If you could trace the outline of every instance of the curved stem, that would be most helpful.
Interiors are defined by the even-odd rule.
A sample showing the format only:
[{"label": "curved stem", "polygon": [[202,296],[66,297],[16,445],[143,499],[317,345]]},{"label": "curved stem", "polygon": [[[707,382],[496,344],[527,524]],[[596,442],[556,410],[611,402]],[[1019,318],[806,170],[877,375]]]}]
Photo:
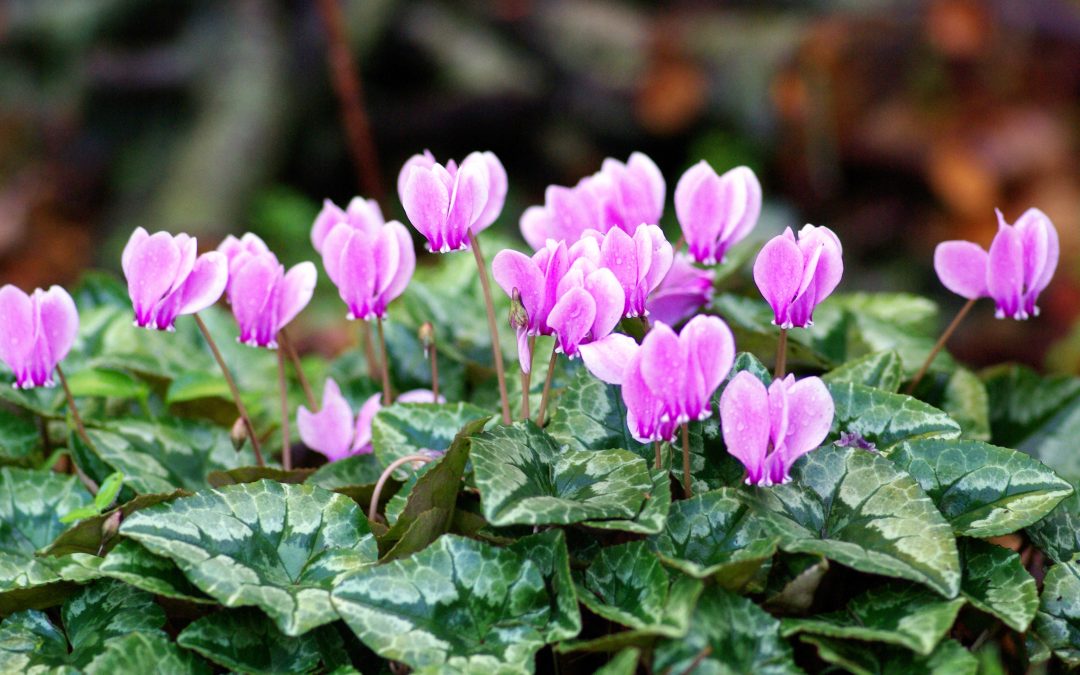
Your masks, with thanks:
[{"label": "curved stem", "polygon": [[486,306],[488,323],[492,339],[492,348],[500,394],[503,424],[510,424],[511,418],[502,353],[494,311],[492,295],[484,257],[479,245],[478,239],[470,229],[468,237],[477,265]]},{"label": "curved stem", "polygon": [[293,365],[297,378],[303,390],[309,409],[313,412],[319,412],[319,407],[310,384],[303,370],[299,356],[284,327],[280,332],[278,340],[283,349],[285,349],[289,358]]},{"label": "curved stem", "polygon": [[[282,455],[282,465],[285,471],[290,471],[292,466],[290,432],[289,427],[289,408],[287,394],[287,385],[284,347],[280,347],[277,351],[279,390],[281,409]],[[279,343],[281,337],[279,334]]]},{"label": "curved stem", "polygon": [[383,406],[389,406],[392,402],[392,396],[390,383],[388,358],[382,320],[382,317],[377,317],[377,329],[381,353],[381,375],[383,391]]},{"label": "curved stem", "polygon": [[775,367],[774,374],[774,379],[780,379],[785,376],[786,364],[787,340],[787,329],[781,328],[778,341]]},{"label": "curved stem", "polygon": [[369,521],[374,522],[377,515],[377,509],[382,490],[386,482],[397,468],[407,463],[420,461],[425,464],[432,461],[437,458],[429,455],[411,454],[400,458],[391,463],[382,473],[375,485],[369,507],[368,517]]},{"label": "curved stem", "polygon": [[[94,446],[87,433],[83,421],[79,413],[66,378],[61,367],[57,364],[56,371],[64,392],[71,415],[76,427],[76,431],[79,437],[88,447],[93,450]],[[72,451],[71,464],[79,479],[92,495],[96,495],[99,489],[97,483],[81,470]]]},{"label": "curved stem", "polygon": [[683,465],[683,485],[685,496],[690,499],[693,495],[691,484],[690,450],[689,439],[688,423],[682,423]]},{"label": "curved stem", "polygon": [[203,336],[211,350],[218,365],[228,385],[238,412],[245,425],[256,459],[257,465],[261,467],[265,465],[261,450],[259,439],[245,405],[242,401],[237,385],[206,325],[198,314],[192,314],[193,317]]},{"label": "curved stem", "polygon": [[543,388],[541,401],[537,417],[537,425],[543,427],[545,423],[546,413],[549,400],[551,386],[558,353],[556,349],[557,344],[553,347]]},{"label": "curved stem", "polygon": [[928,371],[934,360],[963,319],[975,304],[976,299],[969,299],[957,314],[942,334],[930,352],[927,358],[905,391],[906,394],[911,395]]}]

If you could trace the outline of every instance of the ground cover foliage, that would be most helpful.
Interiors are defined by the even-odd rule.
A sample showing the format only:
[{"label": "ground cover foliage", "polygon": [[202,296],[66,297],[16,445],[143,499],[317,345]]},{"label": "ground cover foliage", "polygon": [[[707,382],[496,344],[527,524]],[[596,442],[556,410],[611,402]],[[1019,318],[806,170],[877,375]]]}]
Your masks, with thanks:
[{"label": "ground cover foliage", "polygon": [[[790,483],[765,488],[743,485],[743,467],[727,453],[717,415],[690,424],[692,499],[682,493],[681,447],[661,446],[662,468],[654,468],[654,448],[632,439],[618,388],[599,381],[574,362],[559,360],[547,424],[499,421],[479,284],[466,254],[420,269],[387,321],[390,370],[397,391],[431,385],[416,332],[428,320],[437,326],[443,404],[401,403],[384,407],[373,420],[373,452],[322,465],[313,454],[298,454],[300,469],[256,468],[250,445],[235,451],[229,435],[237,412],[192,322],[181,319],[171,335],[134,329],[126,288],[112,276],[91,274],[73,292],[82,317],[79,337],[64,366],[93,445],[73,433],[61,391],[0,389],[0,672],[425,672],[788,673],[836,670],[855,673],[977,673],[981,664],[1016,672],[1038,663],[1060,668],[1080,665],[1080,466],[1074,446],[1080,422],[1080,379],[1043,376],[1009,364],[974,373],[942,354],[911,396],[902,393],[934,343],[939,318],[934,304],[909,294],[835,294],[818,307],[812,329],[791,331],[790,367],[801,375],[821,374],[836,405],[834,424],[824,444],[795,463]],[[275,354],[234,344],[235,327],[224,310],[203,313],[238,380],[268,458],[280,455],[281,442]],[[767,383],[777,335],[765,303],[720,289],[707,311],[728,321],[740,351],[729,379],[746,370]],[[333,375],[354,408],[378,389],[354,349],[335,361],[304,357],[304,370],[315,385]],[[388,480],[369,521],[374,484],[390,462],[422,449],[446,452],[417,473],[405,466]],[[99,485],[120,474],[96,499],[62,469],[68,453]],[[550,341],[540,338],[530,390],[533,411],[539,403]],[[510,374],[514,419],[520,418],[521,380]],[[293,410],[305,400],[296,380],[287,390]],[[503,330],[508,363],[513,363],[513,335]]]}]

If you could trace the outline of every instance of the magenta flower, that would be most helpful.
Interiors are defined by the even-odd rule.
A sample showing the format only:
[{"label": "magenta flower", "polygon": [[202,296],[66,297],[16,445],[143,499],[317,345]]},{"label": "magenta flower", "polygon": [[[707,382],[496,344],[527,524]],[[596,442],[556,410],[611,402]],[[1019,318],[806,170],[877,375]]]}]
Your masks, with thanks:
[{"label": "magenta flower", "polygon": [[797,239],[790,228],[767,242],[756,259],[753,270],[754,278],[759,290],[774,311],[774,324],[784,329],[812,326],[813,311],[837,286],[843,274],[842,248],[838,237],[828,228],[805,225]]},{"label": "magenta flower", "polygon": [[468,249],[469,233],[477,234],[494,222],[503,208],[508,185],[505,169],[492,152],[473,152],[462,161],[460,167],[452,160],[444,167],[436,162],[430,152],[425,151],[424,155],[415,155],[406,162],[399,175],[398,186],[400,199],[412,225],[427,238],[427,250],[440,253]]},{"label": "magenta flower", "polygon": [[605,235],[595,230],[585,230],[581,241],[590,238],[595,240],[599,246],[599,265],[612,271],[623,290],[625,300],[623,316],[636,317],[646,314],[646,300],[651,292],[658,287],[671,268],[673,257],[673,248],[657,225],[642,225],[636,227],[632,237],[621,229],[611,229]]},{"label": "magenta flower", "polygon": [[743,166],[734,168],[719,176],[706,161],[702,160],[686,171],[677,184],[674,195],[676,213],[691,255],[697,262],[712,265],[723,261],[726,252],[731,246],[740,241],[754,228],[760,214],[762,199],[761,187],[753,171]]},{"label": "magenta flower", "polygon": [[[303,406],[298,408],[297,421],[300,436],[305,445],[327,457],[328,461],[336,461],[357,454],[368,454],[372,452],[372,421],[381,407],[381,394],[375,394],[366,400],[354,421],[351,407],[342,395],[336,381],[328,378],[324,386],[322,406],[318,413],[313,413]],[[406,403],[446,403],[441,395],[436,402],[430,390],[412,390],[398,395],[397,402]]]},{"label": "magenta flower", "polygon": [[324,241],[337,224],[342,223],[354,228],[372,232],[386,223],[378,203],[373,199],[363,199],[355,196],[344,211],[328,199],[324,200],[323,207],[313,223],[311,234],[311,240],[316,252],[322,254]]},{"label": "magenta flower", "polygon": [[396,220],[385,224],[368,223],[361,227],[339,224],[328,234],[323,243],[323,262],[327,275],[337,287],[341,298],[349,308],[347,319],[371,320],[384,317],[389,303],[403,293],[414,273],[416,260],[412,240],[406,228]]},{"label": "magenta flower", "polygon": [[228,299],[240,330],[238,341],[249,346],[276,349],[276,336],[311,301],[318,274],[313,263],[304,261],[285,272],[285,268],[256,235],[245,235],[246,247],[238,251],[233,243],[227,240],[221,244],[233,253],[229,266]]},{"label": "magenta flower", "polygon": [[674,257],[670,270],[658,287],[649,296],[646,307],[652,319],[670,325],[674,325],[696,313],[700,308],[711,302],[714,290],[714,272],[710,269],[702,269],[695,267],[692,260],[686,253],[677,253]]},{"label": "magenta flower", "polygon": [[[614,343],[613,348],[620,356],[631,355],[622,373],[608,372],[612,377],[603,379],[621,379],[623,400],[627,407],[627,423],[632,435],[640,442],[655,440],[674,440],[678,426],[685,422],[707,418],[711,413],[711,397],[731,369],[735,353],[734,339],[730,330],[722,320],[714,316],[700,315],[689,321],[678,335],[665,324],[657,322],[645,337],[639,348],[635,350],[624,341]],[[607,359],[608,364],[617,359]]]},{"label": "magenta flower", "polygon": [[768,388],[751,373],[744,371],[734,376],[721,396],[720,409],[722,433],[729,453],[741,461],[747,471],[746,484],[768,486],[790,482],[789,472],[795,461],[820,445],[830,430],[834,415],[834,403],[824,383],[818,377],[809,377],[797,382],[793,375],[773,382]]},{"label": "magenta flower", "polygon": [[171,235],[163,231],[151,235],[140,226],[133,233],[122,254],[122,264],[135,314],[135,325],[149,329],[173,330],[176,316],[196,313],[212,305],[220,298],[228,282],[228,263],[224,254],[214,251],[197,256],[197,240],[187,234]]},{"label": "magenta flower", "polygon": [[0,290],[0,359],[15,373],[14,388],[53,387],[52,375],[60,361],[69,353],[78,332],[79,318],[76,307],[70,295],[61,287],[53,286],[47,291],[38,288],[30,295],[11,285],[5,285]]},{"label": "magenta flower", "polygon": [[642,224],[657,224],[662,216],[666,187],[662,174],[650,158],[641,153],[633,153],[625,164],[610,158],[605,160],[600,171],[584,178],[574,187],[550,186],[546,189],[544,205],[527,208],[521,217],[520,228],[527,243],[535,250],[542,249],[548,239],[574,243],[590,228],[605,234],[615,227],[630,235]]},{"label": "magenta flower", "polygon": [[998,210],[999,230],[992,242],[988,253],[976,244],[966,241],[948,241],[940,243],[935,250],[934,265],[940,280],[949,290],[971,300],[990,296],[996,301],[996,317],[1023,320],[1040,313],[1036,304],[1039,294],[1047,287],[1055,272],[1059,257],[1059,242],[1056,230],[1049,218],[1041,211],[1033,208],[1025,212],[1013,225],[1009,225]]}]

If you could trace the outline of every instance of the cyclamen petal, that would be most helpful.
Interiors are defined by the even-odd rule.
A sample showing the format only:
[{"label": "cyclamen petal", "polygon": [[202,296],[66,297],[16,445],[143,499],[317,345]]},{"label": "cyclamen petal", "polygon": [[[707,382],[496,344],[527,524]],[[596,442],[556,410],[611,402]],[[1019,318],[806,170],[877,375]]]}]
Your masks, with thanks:
[{"label": "cyclamen petal", "polygon": [[714,291],[714,271],[710,269],[700,269],[694,266],[691,258],[684,252],[675,255],[670,269],[668,273],[647,299],[646,308],[651,319],[673,325],[695,314],[697,310],[711,302]]},{"label": "cyclamen petal", "polygon": [[15,388],[51,387],[54,383],[52,375],[58,364],[69,352],[78,332],[79,318],[73,299],[62,287],[54,286],[47,291],[38,288],[30,295],[11,285],[5,285],[0,290],[0,315],[4,319],[0,324],[0,358],[15,374]]},{"label": "cyclamen petal", "polygon": [[[178,315],[198,313],[216,302],[228,284],[228,259],[224,254],[212,252],[197,256],[197,241],[184,233],[174,236],[162,231],[151,235],[140,227],[134,231],[122,254],[122,264],[133,305],[136,326],[161,330],[171,330]],[[229,247],[242,248],[235,239],[228,242]]]},{"label": "cyclamen petal", "polygon": [[814,308],[836,289],[843,273],[842,248],[836,235],[827,228],[807,225],[795,236],[790,229],[766,243],[755,261],[753,270],[755,282],[774,313],[774,323],[781,328],[804,327],[811,325]]},{"label": "cyclamen petal", "polygon": [[622,385],[625,369],[639,349],[639,345],[630,336],[614,333],[600,340],[578,346],[585,368],[596,377],[609,384]]},{"label": "cyclamen petal", "polygon": [[987,277],[988,253],[973,242],[957,240],[939,243],[935,250],[934,259],[934,268],[943,285],[952,292],[969,299],[975,299],[988,296]]}]

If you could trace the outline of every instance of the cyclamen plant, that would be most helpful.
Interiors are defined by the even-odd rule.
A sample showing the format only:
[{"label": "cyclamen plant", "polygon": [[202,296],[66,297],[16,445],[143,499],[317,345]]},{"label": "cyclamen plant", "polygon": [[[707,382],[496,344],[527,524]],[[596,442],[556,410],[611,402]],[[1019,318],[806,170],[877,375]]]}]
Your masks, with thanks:
[{"label": "cyclamen plant", "polygon": [[[937,353],[978,298],[993,297],[998,318],[1032,319],[1059,263],[1059,235],[1047,215],[1032,208],[1011,225],[1002,218],[988,251],[970,242],[943,242],[933,260],[943,286],[969,300],[939,340],[898,315],[929,311],[912,297],[876,296],[868,303],[837,292],[845,266],[840,238],[825,226],[788,230],[762,245],[750,271],[762,297],[736,297],[715,269],[735,245],[750,250],[763,196],[757,178],[746,166],[719,173],[703,161],[683,173],[672,198],[683,237],[673,245],[662,231],[666,180],[649,157],[610,160],[574,188],[553,187],[519,221],[531,253],[502,249],[489,271],[509,299],[522,374],[506,378],[485,262],[476,236],[502,216],[508,177],[494,154],[477,152],[442,166],[427,152],[407,161],[397,183],[404,211],[432,254],[473,250],[492,334],[490,363],[473,327],[437,323],[476,298],[451,259],[418,273],[412,234],[369,199],[325,203],[311,226],[310,240],[351,321],[376,322],[381,350],[364,354],[370,377],[359,376],[355,358],[298,357],[288,330],[312,299],[318,273],[312,261],[286,269],[262,239],[249,233],[202,254],[189,235],[135,230],[121,258],[130,305],[107,288],[79,291],[84,324],[68,291],[0,287],[0,360],[13,372],[0,417],[0,532],[17,533],[0,547],[0,671],[60,670],[303,671],[531,672],[551,658],[559,672],[593,672],[614,644],[619,672],[823,672],[975,672],[988,643],[1010,663],[1077,662],[1080,640],[1069,627],[1080,614],[1077,472],[1066,452],[1080,381],[1008,366],[974,373],[943,359],[921,388]],[[199,328],[230,389],[234,405],[224,404],[191,343],[186,315]],[[541,392],[530,381],[534,350],[552,349]],[[260,384],[270,380],[269,348],[277,356],[278,410]],[[814,314],[844,330],[821,346]],[[778,341],[773,375],[752,351]],[[254,348],[218,349],[209,327]],[[511,422],[507,380],[521,392],[520,420]],[[394,320],[390,341],[398,368],[392,373],[382,321]],[[496,370],[502,416],[496,415],[490,366]],[[317,401],[304,371],[324,380]],[[67,401],[49,395],[55,373]]]}]

